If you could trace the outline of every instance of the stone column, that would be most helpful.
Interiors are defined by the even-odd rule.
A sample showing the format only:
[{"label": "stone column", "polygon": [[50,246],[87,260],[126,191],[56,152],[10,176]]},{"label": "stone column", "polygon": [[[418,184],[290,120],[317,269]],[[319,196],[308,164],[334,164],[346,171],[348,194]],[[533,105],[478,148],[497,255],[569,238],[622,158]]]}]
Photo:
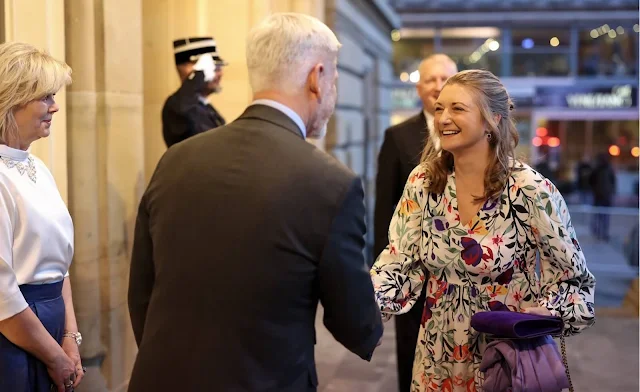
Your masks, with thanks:
[{"label": "stone column", "polygon": [[137,348],[131,330],[126,303],[129,261],[136,213],[144,185],[144,140],[142,104],[142,9],[140,0],[67,0],[66,14],[68,55],[76,77],[70,96],[70,152],[69,169],[71,180],[71,209],[76,231],[76,255],[72,269],[74,288],[74,299],[80,328],[86,336],[82,354],[95,371],[90,370],[86,381],[78,388],[79,392],[90,391],[125,391]]},{"label": "stone column", "polygon": [[98,176],[97,109],[94,5],[93,1],[77,0],[67,0],[65,11],[65,21],[67,56],[68,62],[73,69],[74,82],[69,88],[68,100],[69,170],[69,207],[74,221],[75,237],[75,255],[70,274],[74,296],[74,303],[79,329],[83,334],[83,344],[80,349],[84,365],[88,370],[80,390],[106,391],[106,381],[101,372],[101,365],[107,352],[102,340],[101,293],[99,289],[101,280],[100,269],[100,240],[98,198]]},{"label": "stone column", "polygon": [[113,391],[125,390],[137,349],[132,334],[127,305],[127,294],[130,257],[136,214],[145,183],[144,166],[143,80],[142,27],[142,0],[94,0],[96,5],[96,20],[100,25],[96,35],[96,48],[100,48],[97,58],[98,80],[98,155],[99,201],[100,211],[101,249],[105,257],[101,262],[101,284],[102,300],[103,340],[109,351],[102,369],[109,387]]},{"label": "stone column", "polygon": [[[61,60],[65,60],[64,19],[64,0],[0,0],[3,2],[4,32],[5,41],[19,41],[31,44],[47,51],[56,58]],[[51,130],[51,134],[48,138],[40,140],[32,144],[31,149],[32,153],[42,159],[52,172],[64,201],[67,201],[67,146],[66,123],[66,93],[64,87],[56,96],[56,100],[60,107],[60,111],[55,115]]]}]

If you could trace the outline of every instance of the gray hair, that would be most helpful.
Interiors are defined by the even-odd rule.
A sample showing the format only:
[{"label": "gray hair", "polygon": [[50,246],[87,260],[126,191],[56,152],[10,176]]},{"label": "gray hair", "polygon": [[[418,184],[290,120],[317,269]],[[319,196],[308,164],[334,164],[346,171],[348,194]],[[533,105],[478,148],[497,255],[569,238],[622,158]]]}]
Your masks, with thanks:
[{"label": "gray hair", "polygon": [[246,54],[250,83],[253,93],[274,89],[287,92],[293,92],[303,87],[311,69],[320,61],[326,61],[331,55],[336,56],[341,45],[333,32],[323,23],[314,17],[297,13],[275,13],[268,17],[249,32],[247,41]]},{"label": "gray hair", "polygon": [[14,108],[22,106],[37,99],[41,99],[49,95],[54,94],[64,86],[71,83],[71,68],[65,63],[55,59],[47,53],[28,44],[19,42],[8,42],[0,45],[0,143],[6,144],[9,137],[17,137],[17,127],[13,113]]}]

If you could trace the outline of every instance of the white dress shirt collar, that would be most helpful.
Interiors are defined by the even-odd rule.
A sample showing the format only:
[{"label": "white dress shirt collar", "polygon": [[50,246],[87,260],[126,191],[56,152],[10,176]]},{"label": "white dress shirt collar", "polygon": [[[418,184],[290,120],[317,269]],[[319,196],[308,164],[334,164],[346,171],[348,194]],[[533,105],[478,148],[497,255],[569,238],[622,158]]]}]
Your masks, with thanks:
[{"label": "white dress shirt collar", "polygon": [[301,132],[304,138],[306,139],[306,127],[300,116],[297,113],[287,106],[279,102],[273,100],[267,99],[259,99],[253,101],[250,105],[263,105],[271,107],[280,111],[286,115],[297,125]]},{"label": "white dress shirt collar", "polygon": [[12,148],[4,144],[0,144],[0,156],[12,159],[14,160],[23,161],[27,159],[29,155],[28,151]]}]

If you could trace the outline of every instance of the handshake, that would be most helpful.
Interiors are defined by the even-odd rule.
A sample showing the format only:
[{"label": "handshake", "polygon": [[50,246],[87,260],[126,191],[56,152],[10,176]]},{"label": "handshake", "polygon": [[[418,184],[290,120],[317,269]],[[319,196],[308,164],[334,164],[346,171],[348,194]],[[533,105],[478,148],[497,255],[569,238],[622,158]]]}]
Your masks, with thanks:
[{"label": "handshake", "polygon": [[216,68],[216,64],[215,64],[212,56],[208,54],[202,54],[198,59],[193,68],[194,71],[202,71],[204,74],[204,78],[205,82],[210,82],[214,79],[215,75]]}]

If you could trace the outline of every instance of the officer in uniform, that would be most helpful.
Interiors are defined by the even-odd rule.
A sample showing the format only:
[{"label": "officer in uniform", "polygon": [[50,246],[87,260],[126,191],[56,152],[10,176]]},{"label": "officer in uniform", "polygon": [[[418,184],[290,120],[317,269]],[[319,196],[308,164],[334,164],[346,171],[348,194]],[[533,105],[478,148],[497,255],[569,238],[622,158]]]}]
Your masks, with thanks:
[{"label": "officer in uniform", "polygon": [[195,37],[177,40],[173,42],[176,67],[182,83],[179,89],[167,99],[162,110],[163,135],[167,148],[190,137],[225,124],[225,120],[207,100],[208,95],[221,91],[220,82],[223,74],[222,69],[227,64],[218,55],[213,37]]}]

